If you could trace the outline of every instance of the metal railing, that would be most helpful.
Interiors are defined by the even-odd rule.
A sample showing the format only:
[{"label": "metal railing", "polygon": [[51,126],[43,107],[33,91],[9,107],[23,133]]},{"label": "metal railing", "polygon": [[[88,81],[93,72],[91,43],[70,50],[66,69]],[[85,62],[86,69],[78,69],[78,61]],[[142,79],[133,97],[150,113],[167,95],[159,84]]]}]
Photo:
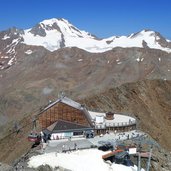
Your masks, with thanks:
[{"label": "metal railing", "polygon": [[107,123],[99,124],[95,124],[95,128],[98,129],[105,129],[107,127],[122,127],[131,126],[136,124],[136,120],[132,120],[128,122],[124,122],[112,123]]}]

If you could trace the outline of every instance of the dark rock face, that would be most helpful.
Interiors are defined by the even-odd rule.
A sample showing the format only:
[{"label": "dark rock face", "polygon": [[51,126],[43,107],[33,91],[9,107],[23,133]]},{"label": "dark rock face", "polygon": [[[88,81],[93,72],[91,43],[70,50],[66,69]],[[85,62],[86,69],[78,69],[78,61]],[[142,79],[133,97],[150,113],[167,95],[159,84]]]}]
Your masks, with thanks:
[{"label": "dark rock face", "polygon": [[171,48],[171,42],[167,42],[165,38],[158,32],[155,33],[156,41],[157,42],[163,47]]},{"label": "dark rock face", "polygon": [[63,34],[61,34],[61,38],[60,47],[61,48],[65,47],[65,40]]},{"label": "dark rock face", "polygon": [[143,40],[142,44],[143,48],[149,48],[146,42]]},{"label": "dark rock face", "polygon": [[10,36],[13,35],[17,35],[18,36],[24,34],[24,30],[23,29],[19,29],[15,27],[11,27],[13,28],[9,28],[6,32],[6,34]]},{"label": "dark rock face", "polygon": [[56,24],[58,23],[53,23],[52,27],[50,28],[53,29],[54,29],[60,32],[61,32],[61,31],[58,25]]},{"label": "dark rock face", "polygon": [[40,166],[35,170],[40,171],[53,171],[53,167],[52,169],[49,165],[44,165]]},{"label": "dark rock face", "polygon": [[44,30],[40,24],[37,24],[37,25],[33,27],[30,31],[34,36],[38,35],[42,37],[45,37],[46,35],[45,28]]}]

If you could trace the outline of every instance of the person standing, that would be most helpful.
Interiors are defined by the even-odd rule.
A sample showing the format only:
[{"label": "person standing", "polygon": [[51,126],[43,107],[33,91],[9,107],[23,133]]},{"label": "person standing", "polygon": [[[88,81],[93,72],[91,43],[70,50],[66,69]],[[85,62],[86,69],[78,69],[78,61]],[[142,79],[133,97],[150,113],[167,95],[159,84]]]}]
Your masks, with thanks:
[{"label": "person standing", "polygon": [[77,150],[77,145],[78,144],[74,143],[74,149]]}]

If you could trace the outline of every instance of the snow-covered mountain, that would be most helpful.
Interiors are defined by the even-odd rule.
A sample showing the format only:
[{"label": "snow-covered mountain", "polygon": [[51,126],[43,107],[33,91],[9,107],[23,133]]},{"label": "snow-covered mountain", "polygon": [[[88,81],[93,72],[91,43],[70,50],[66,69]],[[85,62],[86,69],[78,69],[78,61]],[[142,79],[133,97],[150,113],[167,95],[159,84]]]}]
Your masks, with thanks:
[{"label": "snow-covered mountain", "polygon": [[115,47],[146,47],[150,48],[159,49],[167,52],[171,52],[171,45],[170,41],[162,37],[159,33],[152,31],[148,30],[144,30],[138,33],[129,35],[130,36],[125,36],[117,37],[115,36],[104,39],[99,39],[91,35],[90,33],[83,31],[80,30],[64,19],[58,19],[52,18],[54,19],[45,20],[41,22],[34,27],[30,29],[24,31],[24,33],[22,36],[24,40],[23,43],[30,45],[33,45],[42,46],[51,51],[53,51],[63,47],[77,47],[85,50],[89,52],[96,52],[94,53],[104,52],[110,50]]},{"label": "snow-covered mountain", "polygon": [[[156,32],[149,30],[143,30],[140,32],[126,36],[114,36],[107,38],[103,39],[99,39],[87,32],[80,30],[64,19],[59,19],[53,18],[51,19],[42,21],[36,25],[32,28],[22,31],[19,33],[14,33],[19,35],[18,39],[14,39],[13,43],[19,41],[23,43],[29,45],[42,46],[50,51],[54,51],[60,48],[67,47],[77,47],[85,50],[89,52],[93,52],[97,53],[104,52],[110,50],[115,47],[124,47],[122,48],[131,47],[139,47],[159,49],[167,52],[171,52],[171,41],[166,39]],[[2,40],[6,40],[10,38],[13,34],[5,34]]]},{"label": "snow-covered mountain", "polygon": [[[68,47],[76,47],[92,53],[100,53],[108,51],[116,47],[130,48],[133,47],[148,48],[159,49],[168,53],[171,53],[171,41],[166,39],[159,33],[154,31],[148,30],[143,30],[137,33],[134,33],[128,36],[114,36],[104,39],[100,39],[96,37],[85,31],[80,30],[67,21],[68,20],[62,19],[53,18],[51,19],[42,21],[36,25],[32,28],[25,30],[14,28],[4,31],[0,32],[0,70],[12,65],[16,60],[17,56],[21,55],[16,48],[23,45],[30,45],[34,47],[40,46],[52,52],[61,48]],[[27,54],[31,54],[32,52],[31,50],[24,52]]]}]

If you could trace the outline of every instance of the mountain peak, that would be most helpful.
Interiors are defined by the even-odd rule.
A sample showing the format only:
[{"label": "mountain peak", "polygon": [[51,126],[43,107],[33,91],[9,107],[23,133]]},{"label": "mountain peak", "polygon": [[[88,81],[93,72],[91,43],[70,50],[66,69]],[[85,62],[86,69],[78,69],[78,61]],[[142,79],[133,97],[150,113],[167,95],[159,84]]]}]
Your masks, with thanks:
[{"label": "mountain peak", "polygon": [[40,22],[40,24],[51,25],[55,24],[53,23],[59,23],[57,22],[62,21],[66,23],[66,24],[70,24],[71,23],[67,20],[63,18],[50,18],[52,19],[47,19]]},{"label": "mountain peak", "polygon": [[[23,31],[23,33],[18,35],[23,39],[21,39],[24,44],[38,46],[42,46],[50,51],[54,51],[60,48],[67,47],[77,47],[85,50],[89,52],[98,53],[107,51],[112,49],[115,47],[121,47],[125,48],[138,47],[142,48],[146,47],[155,49],[159,49],[167,52],[171,52],[171,41],[167,40],[159,33],[155,31],[149,29],[145,29],[136,33],[134,33],[128,36],[114,36],[104,39],[99,39],[87,32],[79,29],[72,24],[67,20],[63,18],[52,18],[41,21],[32,28]],[[7,40],[8,34],[4,38],[3,36],[2,40]],[[17,31],[14,29],[15,33]]]}]

